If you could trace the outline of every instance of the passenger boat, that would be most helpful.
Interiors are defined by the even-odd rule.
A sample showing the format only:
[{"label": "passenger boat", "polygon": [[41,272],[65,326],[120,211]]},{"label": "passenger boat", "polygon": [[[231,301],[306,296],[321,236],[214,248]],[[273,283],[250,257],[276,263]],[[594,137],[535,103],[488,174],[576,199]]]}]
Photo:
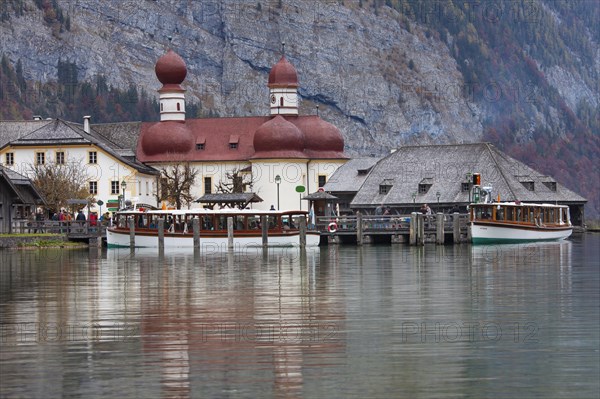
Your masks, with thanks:
[{"label": "passenger boat", "polygon": [[508,202],[475,203],[469,206],[470,214],[470,227],[472,244],[501,243],[511,243],[537,241],[562,240],[570,236],[573,230],[568,206],[560,205]]},{"label": "passenger boat", "polygon": [[[262,246],[262,231],[261,218],[265,215],[267,223],[268,245],[275,247],[291,247],[300,245],[300,218],[307,218],[308,212],[299,210],[287,211],[267,211],[228,209],[215,210],[203,209],[181,210],[152,210],[136,209],[117,212],[112,224],[106,231],[108,247],[130,247],[130,234],[129,219],[134,221],[135,247],[158,247],[158,222],[161,217],[164,221],[164,248],[193,248],[194,244],[193,225],[193,219],[198,217],[200,246],[211,245],[227,248],[228,240],[227,219],[232,216],[234,243],[236,247],[255,246]],[[320,234],[317,230],[306,229],[306,246],[318,246],[320,238]]]}]

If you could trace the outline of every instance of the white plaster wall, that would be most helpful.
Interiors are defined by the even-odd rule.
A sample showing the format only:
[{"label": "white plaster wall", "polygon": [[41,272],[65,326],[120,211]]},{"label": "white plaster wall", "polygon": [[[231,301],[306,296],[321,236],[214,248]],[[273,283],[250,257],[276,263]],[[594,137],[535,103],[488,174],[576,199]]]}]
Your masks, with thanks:
[{"label": "white plaster wall", "polygon": [[[4,152],[14,152],[14,165],[12,169],[31,178],[33,177],[33,166],[35,162],[37,152],[45,152],[46,163],[54,163],[56,159],[56,152],[65,151],[65,162],[79,162],[86,174],[89,181],[97,181],[98,192],[95,196],[96,200],[101,200],[105,203],[112,199],[118,199],[118,194],[111,194],[111,181],[127,181],[126,198],[139,197],[140,202],[156,205],[156,199],[151,191],[146,196],[146,181],[150,190],[152,189],[152,182],[155,176],[142,174],[135,169],[125,165],[109,154],[94,146],[66,146],[64,147],[48,147],[26,148],[22,147],[6,148],[1,152],[1,162],[5,161]],[[88,154],[91,150],[97,152],[97,164],[88,163]],[[142,186],[142,192],[139,193],[139,181]],[[98,210],[97,206],[90,210]],[[103,212],[107,206],[103,206]]]}]

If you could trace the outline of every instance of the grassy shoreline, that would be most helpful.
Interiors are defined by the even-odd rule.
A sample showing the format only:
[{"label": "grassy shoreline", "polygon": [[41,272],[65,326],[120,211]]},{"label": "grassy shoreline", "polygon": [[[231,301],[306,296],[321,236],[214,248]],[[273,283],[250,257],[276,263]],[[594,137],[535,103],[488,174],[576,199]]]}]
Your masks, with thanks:
[{"label": "grassy shoreline", "polygon": [[60,248],[85,248],[90,246],[87,243],[81,242],[74,242],[66,240],[64,235],[51,233],[22,233],[18,234],[0,234],[0,248],[11,249],[25,249]]}]

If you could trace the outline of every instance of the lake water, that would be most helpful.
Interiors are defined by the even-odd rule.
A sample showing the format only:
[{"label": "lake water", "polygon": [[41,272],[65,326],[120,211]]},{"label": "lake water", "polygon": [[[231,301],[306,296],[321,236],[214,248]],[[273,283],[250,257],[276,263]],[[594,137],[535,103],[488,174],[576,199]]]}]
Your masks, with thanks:
[{"label": "lake water", "polygon": [[468,398],[599,398],[600,365],[600,235],[589,234],[558,243],[472,247],[468,245],[420,248],[404,246],[326,247],[301,253],[297,250],[218,252],[214,249],[202,254],[119,250],[68,250],[0,251],[0,398],[212,397],[221,398],[315,397],[330,398]]}]

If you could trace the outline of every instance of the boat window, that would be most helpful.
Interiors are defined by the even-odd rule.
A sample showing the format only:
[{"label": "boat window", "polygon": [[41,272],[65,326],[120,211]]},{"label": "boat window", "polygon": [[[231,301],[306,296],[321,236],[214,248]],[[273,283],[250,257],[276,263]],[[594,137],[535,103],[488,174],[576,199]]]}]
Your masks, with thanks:
[{"label": "boat window", "polygon": [[508,206],[506,210],[506,220],[509,221],[514,221],[514,209],[512,206]]},{"label": "boat window", "polygon": [[212,215],[204,215],[200,217],[200,226],[201,230],[214,230],[213,218]]},{"label": "boat window", "polygon": [[505,211],[504,207],[500,206],[500,207],[496,209],[496,220],[499,221],[504,221],[505,219]]},{"label": "boat window", "polygon": [[491,219],[492,215],[492,207],[490,206],[478,206],[474,208],[475,214],[475,219],[484,220]]},{"label": "boat window", "polygon": [[268,228],[271,229],[275,229],[278,227],[277,224],[277,217],[275,216],[267,216],[267,220]]},{"label": "boat window", "polygon": [[533,208],[527,208],[528,212],[528,222],[533,224],[535,216]]},{"label": "boat window", "polygon": [[233,228],[237,230],[245,230],[246,228],[246,220],[245,216],[241,215],[238,215],[234,216],[234,221]]},{"label": "boat window", "polygon": [[254,230],[257,229],[261,229],[262,227],[261,228],[260,216],[254,215],[252,215],[247,217],[247,228],[250,229]]}]

